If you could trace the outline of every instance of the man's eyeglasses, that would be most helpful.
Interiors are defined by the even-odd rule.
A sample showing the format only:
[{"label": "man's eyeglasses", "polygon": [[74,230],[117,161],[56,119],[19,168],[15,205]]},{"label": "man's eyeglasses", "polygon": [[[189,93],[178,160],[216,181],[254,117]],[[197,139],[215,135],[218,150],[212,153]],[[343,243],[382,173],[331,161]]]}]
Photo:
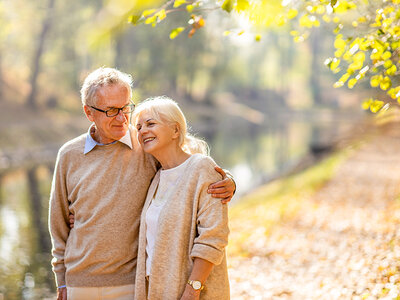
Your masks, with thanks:
[{"label": "man's eyeglasses", "polygon": [[121,110],[123,114],[127,114],[132,113],[135,107],[135,104],[133,103],[129,103],[131,104],[126,105],[121,108],[115,108],[113,107],[107,110],[103,110],[90,105],[88,106],[98,111],[105,113],[107,117],[113,117],[118,115]]}]

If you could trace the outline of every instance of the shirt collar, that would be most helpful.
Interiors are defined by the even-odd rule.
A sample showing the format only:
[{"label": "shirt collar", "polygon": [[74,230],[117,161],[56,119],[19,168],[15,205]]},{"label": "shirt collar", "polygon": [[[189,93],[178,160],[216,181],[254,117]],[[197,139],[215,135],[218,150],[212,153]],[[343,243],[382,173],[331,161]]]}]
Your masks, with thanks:
[{"label": "shirt collar", "polygon": [[[104,146],[105,144],[98,143],[98,142],[94,140],[91,134],[92,128],[94,128],[94,125],[91,125],[86,135],[86,138],[84,150],[84,154],[86,154],[95,148],[95,146]],[[132,145],[131,137],[130,132],[130,125],[127,132],[119,141],[119,143],[120,142],[126,145],[131,149],[133,148]],[[118,141],[114,141],[112,144],[116,143]]]}]

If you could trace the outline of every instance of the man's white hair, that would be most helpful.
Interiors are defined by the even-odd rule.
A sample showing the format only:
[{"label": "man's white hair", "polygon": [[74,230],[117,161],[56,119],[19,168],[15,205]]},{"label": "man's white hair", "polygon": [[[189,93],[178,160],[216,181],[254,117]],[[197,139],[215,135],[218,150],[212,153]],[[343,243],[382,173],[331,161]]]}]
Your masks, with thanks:
[{"label": "man's white hair", "polygon": [[95,105],[97,101],[97,93],[99,89],[105,86],[116,84],[119,84],[127,88],[129,93],[129,100],[132,96],[132,86],[133,80],[131,75],[122,72],[114,68],[108,68],[102,67],[95,70],[88,75],[84,81],[81,90],[81,100],[83,105]]}]

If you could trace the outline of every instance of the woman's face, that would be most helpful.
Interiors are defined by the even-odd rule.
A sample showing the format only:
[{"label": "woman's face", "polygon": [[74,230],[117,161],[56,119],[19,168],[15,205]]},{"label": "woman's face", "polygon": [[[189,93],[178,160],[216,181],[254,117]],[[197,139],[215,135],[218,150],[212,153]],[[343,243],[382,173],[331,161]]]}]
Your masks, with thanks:
[{"label": "woman's face", "polygon": [[177,143],[178,143],[179,133],[176,125],[166,124],[155,119],[151,113],[147,111],[143,111],[136,119],[135,125],[138,133],[138,140],[145,152],[149,153],[157,157],[157,153],[164,152],[169,148],[176,147]]}]

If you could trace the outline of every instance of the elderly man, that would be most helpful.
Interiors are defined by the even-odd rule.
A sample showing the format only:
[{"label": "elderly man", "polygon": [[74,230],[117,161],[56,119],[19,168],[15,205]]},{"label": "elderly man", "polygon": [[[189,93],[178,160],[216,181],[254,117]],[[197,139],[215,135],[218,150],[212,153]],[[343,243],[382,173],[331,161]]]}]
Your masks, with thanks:
[{"label": "elderly man", "polygon": [[[138,243],[138,235],[140,215],[149,185],[157,169],[158,164],[153,157],[144,153],[137,141],[135,129],[130,126],[130,114],[135,107],[131,100],[131,76],[111,68],[99,68],[87,76],[81,90],[81,97],[85,114],[92,123],[87,133],[76,138],[63,145],[58,153],[52,186],[50,200],[49,227],[52,240],[53,268],[56,278],[58,299],[88,299],[133,299]],[[209,193],[225,202],[231,199],[234,189],[234,184],[221,169],[217,170],[226,178],[210,186]],[[68,217],[71,212],[75,217],[74,229],[70,229]]]}]

